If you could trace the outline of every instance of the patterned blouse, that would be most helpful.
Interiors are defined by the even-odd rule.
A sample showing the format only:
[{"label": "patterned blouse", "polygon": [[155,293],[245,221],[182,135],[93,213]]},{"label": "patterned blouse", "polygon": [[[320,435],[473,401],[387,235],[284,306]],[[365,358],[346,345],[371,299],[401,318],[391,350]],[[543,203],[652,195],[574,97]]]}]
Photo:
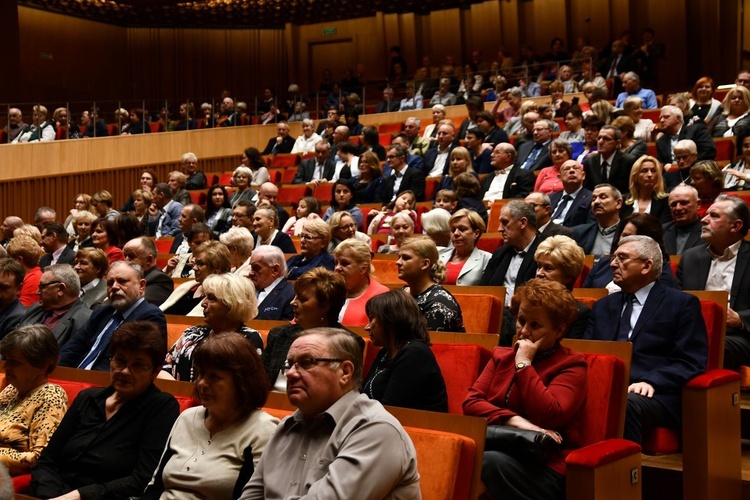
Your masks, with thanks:
[{"label": "patterned blouse", "polygon": [[428,330],[435,331],[465,332],[460,307],[450,292],[446,290],[439,284],[435,284],[430,287],[419,295],[415,296],[418,306],[427,320]]},{"label": "patterned blouse", "polygon": [[[211,331],[210,327],[206,325],[198,325],[187,328],[167,353],[163,370],[169,373],[177,380],[190,382],[194,382],[193,359],[194,350],[204,342],[208,337]],[[253,343],[256,348],[259,355],[263,355],[263,339],[257,331],[246,326],[242,325],[236,332],[242,335]]]},{"label": "patterned blouse", "polygon": [[55,384],[47,383],[21,401],[17,401],[18,391],[10,384],[0,392],[0,446],[0,462],[5,465],[13,476],[29,473],[68,409],[67,396],[63,389]]}]

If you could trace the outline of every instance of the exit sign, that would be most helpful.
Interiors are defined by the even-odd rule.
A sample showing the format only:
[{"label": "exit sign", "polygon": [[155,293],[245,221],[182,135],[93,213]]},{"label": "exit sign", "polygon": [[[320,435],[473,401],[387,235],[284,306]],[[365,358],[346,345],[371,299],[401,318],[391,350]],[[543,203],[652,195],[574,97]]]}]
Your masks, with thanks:
[{"label": "exit sign", "polygon": [[324,35],[335,35],[337,32],[337,28],[335,27],[326,27],[322,29],[323,36]]}]

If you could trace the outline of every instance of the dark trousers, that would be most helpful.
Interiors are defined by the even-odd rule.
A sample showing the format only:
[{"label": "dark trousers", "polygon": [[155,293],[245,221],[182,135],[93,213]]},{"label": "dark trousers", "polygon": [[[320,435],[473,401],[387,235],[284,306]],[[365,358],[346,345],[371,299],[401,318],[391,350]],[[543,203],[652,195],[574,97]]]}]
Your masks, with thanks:
[{"label": "dark trousers", "polygon": [[655,427],[664,427],[675,428],[680,427],[678,423],[663,404],[656,400],[633,393],[629,393],[627,401],[626,418],[623,438],[641,444],[642,438],[643,430]]},{"label": "dark trousers", "polygon": [[740,366],[750,364],[750,339],[737,330],[732,329],[728,329],[725,341],[725,347],[724,368],[731,370],[738,370]]},{"label": "dark trousers", "polygon": [[484,452],[481,477],[483,482],[493,498],[499,500],[528,500],[547,499],[552,500],[565,498],[565,478],[546,466],[523,462],[505,453],[497,451]]}]

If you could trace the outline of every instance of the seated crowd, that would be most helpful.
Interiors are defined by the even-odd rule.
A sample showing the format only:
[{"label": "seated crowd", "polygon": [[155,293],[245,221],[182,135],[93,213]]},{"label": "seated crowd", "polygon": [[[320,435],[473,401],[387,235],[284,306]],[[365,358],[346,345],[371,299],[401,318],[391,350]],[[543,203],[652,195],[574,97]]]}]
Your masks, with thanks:
[{"label": "seated crowd", "polygon": [[[559,343],[566,337],[633,343],[624,438],[640,443],[648,428],[681,426],[681,387],[707,369],[708,341],[699,300],[682,290],[729,291],[724,367],[735,370],[750,364],[749,211],[744,198],[723,193],[741,190],[750,178],[750,128],[745,128],[750,92],[738,83],[721,106],[713,106],[700,80],[688,105],[668,104],[660,109],[660,127],[647,129],[645,142],[655,142],[656,156],[636,147],[638,122],[628,115],[629,105],[645,108],[652,95],[640,88],[638,74],[622,71],[621,116],[610,124],[591,109],[552,100],[569,133],[555,138],[555,110],[530,109],[516,117],[483,110],[480,89],[463,89],[469,117],[458,128],[444,116],[450,82],[439,85],[432,129],[411,116],[384,149],[373,126],[357,131],[359,144],[348,140],[354,124],[340,122],[332,108],[321,137],[305,117],[302,137],[294,141],[284,121],[264,149],[248,147],[228,186],[209,185],[194,153],[182,155],[183,171],[172,171],[164,184],[149,169],[141,173],[140,185],[119,211],[109,191],[77,195],[65,221],[50,207],[39,207],[32,225],[15,216],[5,217],[0,265],[0,346],[8,384],[0,395],[0,460],[12,475],[31,474],[30,494],[43,498],[281,498],[304,495],[351,498],[420,497],[416,453],[408,434],[382,404],[447,413],[446,383],[430,343],[430,331],[465,332],[464,314],[449,286],[503,286],[506,291],[500,344],[463,401],[463,414],[485,417],[489,425],[481,477],[493,498],[564,497],[565,456],[577,447],[576,426],[587,392],[585,359]],[[280,187],[272,182],[262,156],[294,152],[313,154],[298,166],[294,184],[331,183],[330,200],[302,197],[291,212],[277,201]],[[544,433],[557,445],[545,467],[531,467],[520,457],[491,445],[504,426]],[[58,366],[111,372],[110,386],[83,390],[72,403],[47,377]],[[180,412],[176,400],[152,384],[157,377],[193,383],[200,406]],[[263,411],[270,390],[286,393],[296,412],[281,421]],[[380,283],[372,265],[377,253],[395,254],[399,283]],[[204,324],[188,327],[172,345],[167,345],[167,316],[202,316]],[[736,137],[739,160],[721,169],[712,137]],[[608,290],[591,308],[572,297],[575,285]],[[407,86],[401,109],[417,109],[424,87]],[[365,374],[365,341],[354,329],[364,327],[378,352]],[[487,252],[481,248],[488,226],[496,223],[503,242]],[[237,124],[227,96],[216,124]],[[262,337],[252,320],[285,321]],[[123,133],[145,132],[140,112]],[[206,190],[205,206],[193,203],[188,190]],[[168,258],[159,255],[157,243],[171,241]],[[432,199],[427,199],[430,180],[438,181]],[[321,463],[296,463],[309,455]],[[680,256],[674,275],[670,257]]]}]

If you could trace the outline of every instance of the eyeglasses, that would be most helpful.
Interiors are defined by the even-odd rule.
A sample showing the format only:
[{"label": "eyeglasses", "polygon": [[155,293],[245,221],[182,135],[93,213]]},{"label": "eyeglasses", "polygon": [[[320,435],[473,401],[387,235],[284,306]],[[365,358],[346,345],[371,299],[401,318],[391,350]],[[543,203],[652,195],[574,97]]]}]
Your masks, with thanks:
[{"label": "eyeglasses", "polygon": [[597,139],[599,141],[605,141],[607,142],[616,140],[614,138],[605,136],[598,136]]},{"label": "eyeglasses", "polygon": [[52,285],[60,284],[62,282],[60,281],[51,281],[53,282],[41,283],[41,281],[38,285],[38,290],[41,291],[46,287]]},{"label": "eyeglasses", "polygon": [[153,370],[153,366],[140,363],[127,364],[124,360],[117,358],[112,358],[110,361],[111,368],[118,372],[123,371],[127,368],[129,369],[131,373],[144,373],[149,372]]},{"label": "eyeglasses", "polygon": [[321,237],[316,235],[304,234],[304,233],[299,236],[299,240],[310,241],[321,238]]},{"label": "eyeglasses", "polygon": [[345,361],[344,359],[332,358],[317,358],[308,357],[304,358],[301,358],[295,361],[292,361],[287,359],[284,364],[281,370],[286,371],[290,370],[293,366],[298,370],[309,371],[312,367],[316,366],[321,363],[333,363]]},{"label": "eyeglasses", "polygon": [[642,257],[631,257],[621,253],[619,254],[615,254],[613,255],[611,261],[617,263],[623,263],[623,265],[626,261],[635,260],[642,260],[640,261],[646,260],[648,260]]}]

